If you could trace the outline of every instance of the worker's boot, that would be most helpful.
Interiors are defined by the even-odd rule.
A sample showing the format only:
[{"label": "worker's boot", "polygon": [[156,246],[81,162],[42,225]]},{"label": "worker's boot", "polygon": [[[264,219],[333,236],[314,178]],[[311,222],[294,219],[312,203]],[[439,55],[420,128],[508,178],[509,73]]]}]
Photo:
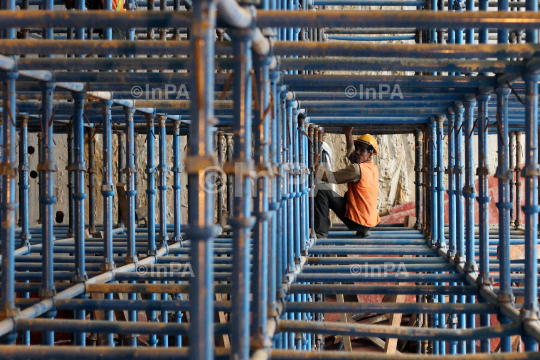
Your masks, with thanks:
[{"label": "worker's boot", "polygon": [[367,231],[358,231],[356,232],[356,236],[360,237],[361,238],[365,238],[371,235],[371,233],[368,229]]}]

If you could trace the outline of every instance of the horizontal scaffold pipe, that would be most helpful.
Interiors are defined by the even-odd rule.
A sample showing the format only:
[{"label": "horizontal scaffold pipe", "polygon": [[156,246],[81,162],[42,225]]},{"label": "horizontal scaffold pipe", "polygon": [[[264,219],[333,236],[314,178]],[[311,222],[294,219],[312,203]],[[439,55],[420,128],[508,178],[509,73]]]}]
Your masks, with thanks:
[{"label": "horizontal scaffold pipe", "polygon": [[[352,57],[410,58],[431,59],[446,59],[477,58],[481,59],[494,58],[498,59],[515,58],[532,58],[540,55],[540,45],[534,44],[491,44],[469,45],[437,44],[383,44],[348,42],[290,42],[276,41],[274,45],[274,54],[281,56],[304,56],[323,57],[327,56]],[[458,14],[464,14],[469,12],[461,12]],[[425,12],[433,14],[441,13]],[[444,14],[454,14],[446,12]]]},{"label": "horizontal scaffold pipe", "polygon": [[[540,28],[540,14],[532,11],[517,12],[449,12],[411,11],[376,11],[354,10],[298,11],[265,11],[257,10],[257,27],[322,27],[326,28],[337,27],[360,27],[383,28],[388,27],[441,28],[490,28],[494,29],[505,28],[536,29]],[[46,11],[42,10],[14,11],[1,10],[0,15],[0,28],[78,28],[82,27],[105,28],[113,23],[119,28],[167,28],[190,27],[190,12],[161,11],[160,12],[146,11],[109,12],[103,11]]]},{"label": "horizontal scaffold pipe", "polygon": [[488,304],[463,304],[441,303],[358,303],[346,302],[342,303],[328,302],[311,303],[293,302],[285,302],[285,310],[288,312],[308,312],[339,313],[396,313],[411,314],[422,313],[435,314],[439,313],[462,314],[497,314],[497,308]]},{"label": "horizontal scaffold pipe", "polygon": [[295,360],[299,359],[310,360],[394,360],[397,358],[401,360],[485,360],[489,359],[498,360],[540,360],[540,352],[507,353],[485,354],[486,353],[478,354],[448,355],[446,356],[418,354],[402,354],[398,357],[394,354],[384,354],[368,352],[363,353],[357,352],[316,351],[280,350],[274,349],[269,351],[269,355],[267,358],[260,352],[260,357],[251,359],[256,360],[264,360],[270,358],[273,360]]},{"label": "horizontal scaffold pipe", "polygon": [[376,325],[356,324],[348,324],[332,322],[314,322],[287,320],[278,320],[278,332],[292,332],[296,333],[309,332],[324,334],[365,337],[374,336],[384,338],[395,338],[407,340],[458,341],[475,339],[476,340],[488,339],[503,336],[520,335],[523,325],[518,322],[505,325],[501,325],[462,330],[450,329],[441,329],[410,327],[400,327]]},{"label": "horizontal scaffold pipe", "polygon": [[[6,358],[17,360],[24,360],[29,359],[38,360],[61,359],[93,360],[97,359],[104,360],[145,360],[149,359],[162,360],[185,360],[189,359],[189,347],[184,347],[180,348],[176,347],[172,347],[168,348],[160,347],[159,351],[151,347],[107,347],[103,346],[93,347],[65,346],[0,346],[0,353],[5,355]],[[226,360],[230,358],[229,349],[219,348],[215,348],[215,360]]]},{"label": "horizontal scaffold pipe", "polygon": [[[280,59],[280,69],[285,70],[333,70],[366,71],[400,71],[459,72],[463,73],[486,72],[502,73],[513,72],[521,72],[525,69],[522,61],[492,61],[488,60],[432,59],[398,58],[344,58],[331,58],[327,59],[309,58],[284,58]],[[38,60],[48,60],[46,59],[35,59]]]},{"label": "horizontal scaffold pipe", "polygon": [[313,293],[330,295],[337,294],[351,295],[366,294],[382,294],[427,295],[473,295],[478,292],[478,288],[474,286],[455,286],[451,287],[447,286],[413,285],[345,285],[323,284],[292,284],[289,290],[291,294],[313,294]]}]

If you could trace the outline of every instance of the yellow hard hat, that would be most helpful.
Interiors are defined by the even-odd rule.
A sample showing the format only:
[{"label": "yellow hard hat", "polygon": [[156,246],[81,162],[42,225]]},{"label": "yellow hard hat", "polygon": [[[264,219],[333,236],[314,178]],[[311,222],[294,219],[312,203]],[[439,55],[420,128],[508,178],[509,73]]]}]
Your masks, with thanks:
[{"label": "yellow hard hat", "polygon": [[365,134],[357,138],[354,142],[355,146],[360,143],[365,144],[371,146],[374,150],[374,154],[377,155],[378,151],[378,144],[376,138],[369,134]]}]

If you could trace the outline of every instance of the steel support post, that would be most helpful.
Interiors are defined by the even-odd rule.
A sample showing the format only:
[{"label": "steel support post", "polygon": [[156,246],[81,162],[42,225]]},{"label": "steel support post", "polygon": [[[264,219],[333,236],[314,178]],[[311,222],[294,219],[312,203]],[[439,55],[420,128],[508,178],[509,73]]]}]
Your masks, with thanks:
[{"label": "steel support post", "polygon": [[126,193],[127,222],[126,226],[127,234],[127,252],[124,258],[124,263],[132,263],[137,262],[137,255],[135,247],[135,231],[136,227],[135,216],[135,198],[136,192],[134,181],[134,175],[136,172],[136,165],[134,161],[135,153],[135,138],[133,116],[135,109],[124,107],[126,126],[126,164],[125,168],[126,180]]},{"label": "steel support post", "polygon": [[[168,249],[168,242],[169,238],[167,232],[167,192],[168,188],[167,183],[167,174],[169,170],[167,164],[166,157],[167,135],[166,124],[167,116],[163,115],[159,115],[158,118],[160,132],[159,133],[159,163],[158,167],[159,177],[159,187],[158,185],[160,206],[159,213],[160,217],[159,222],[159,235],[158,239],[160,248],[167,247]],[[164,334],[161,337],[161,347],[168,347],[168,335]],[[161,323],[168,323],[168,311],[161,311]],[[168,298],[168,293],[161,293],[161,301],[166,301]],[[167,280],[161,283],[167,284]]]},{"label": "steel support post", "polygon": [[[109,271],[115,268],[113,253],[113,202],[114,192],[112,156],[113,158],[112,143],[112,130],[111,107],[113,102],[109,100],[102,101],[103,121],[103,146],[102,150],[103,158],[103,174],[101,190],[101,194],[103,198],[103,219],[104,257],[101,269],[103,271]],[[114,346],[114,334],[108,332],[105,336],[105,344],[109,346]],[[105,312],[105,320],[114,321],[114,312],[109,310]],[[104,300],[113,300],[112,294],[104,294]]]},{"label": "steel support post", "polygon": [[21,247],[30,245],[31,235],[29,228],[29,180],[29,172],[30,170],[28,154],[28,123],[29,115],[21,115],[20,118],[21,122],[19,136],[19,225],[21,229],[19,236],[21,240]]},{"label": "steel support post", "polygon": [[[1,270],[1,284],[0,319],[15,317],[19,311],[15,304],[15,259],[14,255],[15,247],[15,224],[16,212],[18,205],[16,197],[16,179],[17,175],[16,158],[16,86],[17,72],[10,71],[3,74],[2,90],[3,94],[3,111],[2,116],[3,130],[0,135],[3,139],[0,149],[2,156],[0,160],[0,180],[1,184],[0,195],[0,217],[1,223],[0,228],[1,250],[2,259]],[[15,2],[11,0],[2,2],[2,10],[15,10]],[[2,34],[4,39],[10,39],[15,38],[15,29],[5,29]],[[16,332],[6,336],[1,342],[13,345],[17,335]],[[43,238],[50,234],[43,232]]]},{"label": "steel support post", "polygon": [[[500,306],[506,304],[512,304],[514,300],[511,288],[510,269],[510,212],[512,205],[509,192],[510,188],[509,183],[511,178],[513,178],[513,173],[510,169],[509,162],[508,109],[508,97],[511,90],[507,87],[501,87],[496,89],[497,97],[497,119],[499,128],[498,145],[498,167],[495,175],[498,179],[499,193],[499,202],[496,204],[499,211],[499,280],[500,285],[498,296]],[[501,337],[501,352],[512,352],[511,337]],[[500,312],[498,319],[501,324],[507,324],[511,323],[510,319]]]},{"label": "steel support post", "polygon": [[[217,195],[217,223],[222,224],[223,214],[223,178],[221,172],[216,180],[217,184],[216,183],[217,189],[216,187]],[[224,135],[222,131],[217,131],[217,152],[218,164],[223,167],[223,155]]]},{"label": "steel support post", "polygon": [[443,153],[444,147],[443,140],[444,124],[445,116],[437,116],[437,143],[436,147],[437,155],[437,197],[438,195],[437,204],[437,225],[439,229],[438,231],[439,237],[437,243],[438,248],[446,249],[447,245],[445,237],[444,208],[444,194],[445,190],[444,183],[444,171],[445,173]]},{"label": "steel support post", "polygon": [[[73,227],[74,217],[74,201],[73,197],[74,179],[74,172],[67,168],[68,172],[68,182],[67,186],[68,190],[68,231],[66,237],[70,238],[74,237]],[[74,144],[73,143],[73,122],[67,125],[67,140],[68,164],[71,164],[73,161]]]},{"label": "steel support post", "polygon": [[415,230],[421,230],[423,226],[422,221],[422,213],[423,207],[422,200],[423,194],[422,196],[423,176],[422,171],[423,163],[422,165],[423,139],[423,133],[419,128],[415,132],[415,194],[415,213],[416,217]]},{"label": "steel support post", "polygon": [[[124,263],[136,263],[138,259],[135,245],[136,239],[135,231],[136,227],[135,214],[137,192],[135,182],[135,178],[137,171],[135,159],[136,151],[134,124],[133,116],[135,111],[133,108],[124,107],[126,126],[126,182],[127,222],[127,250],[124,257]],[[127,346],[137,347],[137,335],[130,334],[127,340]],[[128,311],[128,321],[133,322],[137,321],[137,311]],[[127,298],[132,301],[137,300],[137,293],[130,293]]]},{"label": "steel support post", "polygon": [[514,198],[515,192],[515,161],[516,139],[516,133],[510,130],[509,135],[509,147],[508,151],[509,161],[509,172],[510,170],[509,179],[509,201],[511,205],[509,213],[510,219],[510,224],[512,227],[515,223],[515,213],[514,202],[515,196]]},{"label": "steel support post", "polygon": [[270,90],[269,67],[272,58],[268,56],[261,57],[257,55],[254,60],[255,76],[255,85],[257,98],[255,102],[258,106],[254,110],[254,151],[255,167],[257,174],[255,186],[254,213],[256,220],[253,232],[253,305],[251,324],[252,343],[251,348],[266,348],[271,346],[271,342],[267,333],[269,262],[269,221],[271,217],[269,206],[270,186],[273,173],[270,161],[270,155],[269,140],[271,136],[270,131]]},{"label": "steel support post", "polygon": [[[226,184],[227,198],[227,210],[229,217],[233,211],[234,183],[234,174],[227,174]],[[226,140],[226,162],[232,162],[233,156],[233,134],[225,134]]]},{"label": "steel support post", "polygon": [[[75,248],[75,272],[73,282],[78,283],[85,282],[88,278],[86,273],[85,260],[85,200],[87,195],[84,191],[86,167],[84,156],[84,101],[86,94],[83,92],[73,92],[72,95],[74,102],[74,115],[72,124],[73,146],[73,153],[72,160],[69,164],[69,169],[73,174],[74,185],[73,189],[74,211],[73,227]],[[86,342],[86,337],[84,332],[75,333],[75,344],[78,346],[85,346]],[[86,317],[86,311],[83,309],[75,311],[75,319],[83,321]],[[81,299],[86,299],[87,295],[85,294],[78,297]]]},{"label": "steel support post", "polygon": [[278,154],[281,145],[279,135],[279,119],[276,108],[279,106],[279,102],[274,100],[279,98],[276,81],[278,80],[279,72],[275,71],[269,71],[270,90],[269,111],[268,116],[270,128],[268,143],[270,152],[269,157],[270,165],[274,172],[274,176],[270,180],[270,198],[269,211],[271,212],[269,221],[270,229],[270,242],[268,258],[269,273],[268,282],[268,317],[276,318],[278,315],[276,298],[277,294],[278,283],[277,270],[278,261],[277,242],[280,240],[278,236],[279,230],[279,217],[280,203],[279,198],[280,194],[279,183],[279,169]]},{"label": "steel support post", "polygon": [[[465,262],[464,231],[464,220],[463,197],[462,191],[463,187],[463,138],[464,134],[463,127],[463,119],[464,109],[462,101],[454,102],[454,110],[456,115],[456,119],[454,128],[455,138],[455,165],[454,169],[455,179],[455,190],[454,190],[456,206],[456,250],[454,260],[455,264],[461,264]],[[458,329],[465,329],[466,323],[465,314],[458,314],[457,325]],[[457,352],[460,354],[465,354],[466,346],[464,341],[459,341]],[[466,302],[465,295],[459,295],[457,299],[458,303],[463,304]]]},{"label": "steel support post", "polygon": [[214,118],[214,40],[216,17],[216,3],[212,0],[201,0],[193,3],[191,26],[191,44],[192,64],[190,82],[192,91],[190,112],[192,123],[190,131],[191,143],[197,145],[191,147],[186,162],[188,176],[189,220],[190,225],[186,232],[191,241],[190,255],[194,277],[190,277],[190,318],[189,335],[190,343],[189,352],[191,360],[210,360],[214,358],[214,335],[213,244],[213,238],[216,233],[214,222],[215,199],[213,194],[206,191],[201,184],[205,182],[209,167],[214,165],[212,134],[210,124]]},{"label": "steel support post", "polygon": [[[41,181],[40,186],[42,189],[40,199],[39,198],[43,216],[42,223],[42,285],[40,291],[40,298],[45,299],[53,297],[57,294],[54,283],[54,272],[53,243],[55,239],[54,234],[54,205],[56,201],[54,194],[54,173],[58,172],[54,156],[53,123],[53,94],[56,84],[52,82],[42,82],[42,108],[41,127],[43,135],[41,141],[42,155],[37,169],[41,174]],[[42,336],[43,345],[54,346],[54,331],[43,331]],[[56,314],[56,310],[51,310],[44,314],[44,318],[53,318]]]},{"label": "steel support post", "polygon": [[[118,173],[118,183],[125,184],[125,161],[126,157],[125,152],[126,154],[125,145],[125,134],[123,130],[117,130],[118,144],[118,165],[117,169]],[[117,226],[119,227],[123,227],[127,226],[124,223],[121,207],[119,203],[118,210],[117,219],[118,217]]]},{"label": "steel support post", "polygon": [[96,171],[95,166],[95,137],[96,131],[95,127],[89,128],[88,137],[88,164],[89,166],[87,171],[88,175],[88,195],[89,221],[88,232],[93,235],[97,232],[95,225],[95,212],[96,208],[95,197],[95,175]]},{"label": "steel support post", "polygon": [[166,159],[167,146],[166,139],[167,141],[166,124],[167,116],[161,114],[158,118],[160,131],[159,136],[159,164],[158,168],[159,176],[159,184],[158,188],[159,192],[160,209],[159,211],[160,217],[159,228],[159,236],[158,238],[160,247],[166,247],[169,239],[167,232],[167,192],[168,188],[167,183],[167,174],[169,170]]},{"label": "steel support post", "polygon": [[[456,203],[455,194],[456,183],[455,178],[455,113],[453,107],[447,109],[448,128],[449,128],[447,135],[448,137],[448,164],[446,172],[448,176],[448,204],[449,220],[448,233],[449,245],[448,256],[451,258],[455,257],[457,252],[456,247],[456,234],[457,230],[456,225],[456,211],[455,207]],[[457,314],[448,314],[448,324],[451,329],[456,329],[457,321]],[[449,353],[454,356],[457,352],[457,341],[449,341]],[[457,296],[453,295],[450,298],[450,303],[454,304],[457,303]],[[456,286],[456,282],[448,284],[451,286]]]},{"label": "steel support post", "polygon": [[293,226],[293,236],[294,240],[293,244],[294,248],[294,261],[296,269],[300,266],[302,242],[302,222],[301,207],[300,174],[300,163],[301,141],[298,130],[299,126],[299,121],[298,117],[299,115],[298,104],[295,100],[292,107],[292,115],[291,122],[292,128],[291,130],[293,146],[292,173],[292,191],[293,219],[296,219],[298,226]]},{"label": "steel support post", "polygon": [[437,247],[439,239],[438,230],[439,225],[438,216],[437,176],[437,119],[433,116],[430,120],[430,132],[429,151],[428,149],[430,159],[429,164],[429,173],[431,178],[430,185],[430,199],[431,203],[430,210],[431,217],[430,224],[430,245],[433,247]]},{"label": "steel support post", "polygon": [[[155,195],[157,191],[155,187],[155,176],[156,170],[154,157],[155,147],[154,121],[157,116],[154,114],[146,114],[146,120],[147,136],[146,134],[147,152],[146,170],[147,178],[147,188],[146,192],[147,196],[147,230],[148,234],[147,245],[147,256],[156,256],[156,225],[155,202]],[[149,334],[149,338],[148,342],[150,347],[156,347],[158,342],[156,334]],[[158,322],[157,318],[156,311],[148,311],[148,322]],[[151,301],[157,301],[156,293],[149,293],[147,298]],[[155,281],[151,281],[150,284],[155,284]]]},{"label": "steel support post", "polygon": [[295,248],[296,232],[294,227],[296,218],[295,215],[295,177],[294,173],[295,161],[295,136],[293,115],[295,104],[293,92],[288,92],[285,115],[286,119],[285,123],[288,137],[287,168],[287,186],[288,190],[287,199],[287,216],[288,220],[286,223],[288,228],[287,237],[287,244],[288,266],[287,271],[293,273],[296,269],[296,253]]},{"label": "steel support post", "polygon": [[[474,130],[474,108],[476,104],[475,96],[466,96],[464,103],[465,111],[465,120],[466,122],[464,135],[465,139],[465,186],[462,191],[465,201],[465,228],[465,254],[466,260],[464,269],[468,273],[475,273],[477,269],[475,258],[475,230],[474,223],[475,219],[474,200],[476,196],[476,188],[474,182],[474,153],[472,147],[472,138]],[[467,354],[474,354],[476,351],[475,340],[467,341]],[[474,315],[467,315],[467,329],[475,328],[475,319]],[[475,303],[475,297],[470,295],[467,299],[467,303]]]},{"label": "steel support post", "polygon": [[[476,199],[479,204],[479,275],[476,281],[480,287],[491,287],[491,282],[489,272],[489,203],[491,199],[489,195],[488,174],[489,176],[488,161],[488,136],[489,118],[487,106],[491,96],[489,92],[480,92],[476,97],[478,104],[478,163],[477,174],[479,178],[479,195]],[[482,353],[490,353],[490,339],[480,341],[480,349]],[[480,314],[480,326],[489,326],[490,322],[489,315],[485,314]],[[487,31],[485,35],[487,40]]]},{"label": "steel support post", "polygon": [[173,242],[182,242],[181,227],[181,223],[182,219],[181,214],[181,176],[180,153],[180,121],[173,121],[173,167],[171,170],[174,175],[173,185],[174,197],[174,231]]},{"label": "steel support post", "polygon": [[515,190],[516,197],[515,206],[516,211],[515,214],[515,224],[514,222],[515,229],[519,229],[523,225],[522,220],[522,210],[521,187],[522,183],[521,179],[522,175],[522,167],[521,160],[523,152],[522,141],[521,143],[523,132],[515,132],[516,136],[515,172],[516,174]]},{"label": "steel support post", "polygon": [[230,35],[233,41],[234,65],[234,77],[233,81],[234,95],[234,118],[233,122],[234,142],[234,169],[240,167],[241,171],[235,171],[235,186],[238,192],[233,201],[234,207],[229,222],[233,230],[233,246],[232,291],[231,295],[232,307],[231,317],[232,321],[231,340],[231,347],[232,357],[239,360],[249,358],[249,339],[250,327],[249,323],[250,303],[250,230],[254,224],[254,219],[251,215],[251,180],[250,173],[253,169],[251,149],[252,130],[251,117],[252,74],[251,39],[250,30],[232,30]]},{"label": "steel support post", "polygon": [[[537,303],[538,279],[537,249],[538,245],[538,215],[539,211],[538,198],[538,176],[540,175],[538,161],[538,84],[539,76],[537,72],[528,72],[523,75],[525,83],[525,106],[526,110],[525,115],[525,167],[523,168],[522,175],[525,185],[525,205],[523,209],[525,216],[525,290],[522,317],[525,321],[538,321],[538,307]],[[525,351],[537,351],[538,344],[532,337],[526,336],[521,336],[525,345]],[[539,34],[527,32],[527,41],[536,43]],[[537,10],[538,2],[533,7]],[[531,2],[527,0],[527,5]]]},{"label": "steel support post", "polygon": [[155,229],[156,225],[155,206],[155,196],[156,192],[155,183],[155,176],[156,170],[154,156],[155,144],[154,121],[156,117],[155,113],[145,115],[146,119],[147,135],[146,133],[147,151],[146,171],[147,177],[147,188],[146,192],[147,196],[147,226],[148,232],[147,255],[152,256],[156,254],[156,240]]}]

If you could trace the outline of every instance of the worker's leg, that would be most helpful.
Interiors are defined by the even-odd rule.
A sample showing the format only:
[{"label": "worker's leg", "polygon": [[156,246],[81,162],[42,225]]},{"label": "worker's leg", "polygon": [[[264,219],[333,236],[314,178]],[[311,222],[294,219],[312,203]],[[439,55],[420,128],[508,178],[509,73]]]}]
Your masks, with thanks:
[{"label": "worker's leg", "polygon": [[346,209],[346,199],[332,190],[329,185],[320,183],[315,188],[315,205],[314,224],[314,228],[317,238],[325,238],[328,234],[330,226],[330,209],[337,213],[344,214]]},{"label": "worker's leg", "polygon": [[[336,209],[332,209],[340,219],[347,227],[349,229],[355,231],[357,236],[364,238],[370,235],[370,227],[365,226],[357,223],[350,219],[345,216],[346,211],[346,207],[342,207],[344,208]],[[347,191],[344,196],[345,199],[347,199]]]}]

